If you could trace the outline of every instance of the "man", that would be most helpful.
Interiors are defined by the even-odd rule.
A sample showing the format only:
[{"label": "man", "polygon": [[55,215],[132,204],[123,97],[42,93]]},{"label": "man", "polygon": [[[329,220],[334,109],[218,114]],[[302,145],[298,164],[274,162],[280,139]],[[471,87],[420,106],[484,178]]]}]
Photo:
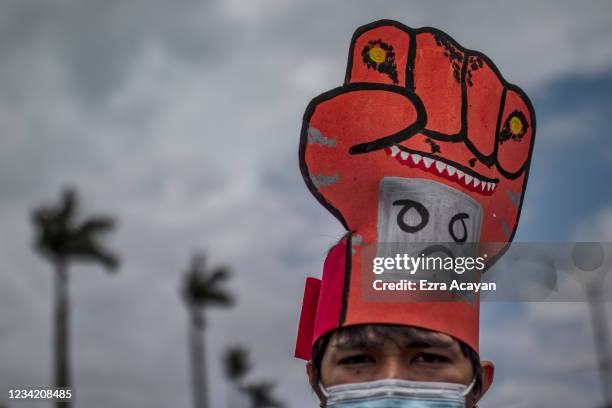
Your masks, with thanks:
[{"label": "man", "polygon": [[[353,35],[344,85],[314,98],[305,111],[300,147],[300,168],[311,192],[343,225],[348,232],[330,251],[324,263],[322,279],[307,278],[295,355],[306,360],[310,382],[324,406],[347,407],[456,407],[473,407],[491,385],[494,371],[492,363],[480,360],[478,353],[479,296],[440,298],[410,290],[400,293],[379,293],[372,283],[381,271],[372,271],[373,259],[392,260],[410,253],[413,258],[441,254],[452,260],[470,257],[491,265],[503,254],[516,231],[528,175],[535,134],[535,115],[527,95],[519,88],[505,81],[490,59],[478,52],[465,49],[443,32],[432,28],[412,29],[394,21],[381,20],[359,28]],[[383,273],[387,282],[402,276],[423,277],[423,265],[407,273],[398,269]],[[470,277],[479,282],[482,268]],[[485,247],[478,243],[496,243]]]},{"label": "man", "polygon": [[489,388],[493,380],[494,366],[489,360],[481,362],[477,353],[464,343],[442,333],[430,331],[409,326],[379,325],[360,325],[341,328],[326,335],[317,341],[313,347],[312,360],[307,363],[307,368],[310,384],[321,400],[326,401],[322,390],[338,384],[355,383],[393,378],[414,381],[442,382],[462,384],[467,387],[474,383],[465,397],[465,405],[472,408]]}]

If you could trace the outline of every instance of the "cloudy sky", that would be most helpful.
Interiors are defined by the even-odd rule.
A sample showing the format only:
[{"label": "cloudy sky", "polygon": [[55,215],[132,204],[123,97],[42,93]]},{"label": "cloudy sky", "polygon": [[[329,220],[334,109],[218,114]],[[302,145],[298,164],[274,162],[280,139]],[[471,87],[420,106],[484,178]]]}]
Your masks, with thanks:
[{"label": "cloudy sky", "polygon": [[[317,406],[306,382],[303,363],[291,358],[305,276],[319,276],[325,251],[343,232],[339,224],[310,196],[298,173],[297,148],[302,112],[311,98],[342,83],[349,41],[355,27],[382,18],[393,18],[413,27],[433,26],[446,31],[466,47],[487,53],[509,81],[519,85],[532,97],[539,121],[531,175],[516,241],[612,240],[612,149],[609,120],[612,109],[612,4],[608,1],[389,1],[173,0],[123,1],[3,0],[0,9],[0,386],[49,384],[51,380],[51,266],[33,252],[29,211],[42,204],[56,202],[63,187],[76,186],[82,198],[83,213],[113,213],[120,223],[107,242],[123,256],[122,268],[113,277],[96,266],[77,264],[71,267],[73,363],[79,407],[190,407],[186,314],[178,292],[181,275],[194,251],[206,250],[211,263],[229,265],[235,273],[229,287],[239,301],[233,309],[210,311],[206,336],[213,407],[224,407],[228,391],[218,359],[228,345],[241,344],[250,348],[255,368],[249,380],[277,380],[277,395],[295,408]],[[496,383],[480,407],[590,407],[602,402],[588,310],[584,303],[531,303],[482,306],[482,356],[498,363]]]}]

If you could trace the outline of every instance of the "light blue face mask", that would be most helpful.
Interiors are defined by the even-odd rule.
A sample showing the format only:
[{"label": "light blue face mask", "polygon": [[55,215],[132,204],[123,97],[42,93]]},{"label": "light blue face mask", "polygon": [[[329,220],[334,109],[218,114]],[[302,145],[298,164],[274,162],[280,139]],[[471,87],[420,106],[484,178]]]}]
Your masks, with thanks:
[{"label": "light blue face mask", "polygon": [[326,389],[320,384],[321,391],[326,398],[327,407],[340,408],[465,408],[465,399],[475,384],[475,379],[467,386],[461,384],[438,382],[422,382],[393,379],[384,379],[375,381],[356,383],[351,383],[332,386]]}]

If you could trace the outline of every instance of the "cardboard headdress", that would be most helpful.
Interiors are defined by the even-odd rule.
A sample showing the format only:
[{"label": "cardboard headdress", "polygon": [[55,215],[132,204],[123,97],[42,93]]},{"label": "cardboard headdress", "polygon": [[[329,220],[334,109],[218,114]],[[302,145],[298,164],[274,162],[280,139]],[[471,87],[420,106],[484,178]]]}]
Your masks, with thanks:
[{"label": "cardboard headdress", "polygon": [[[408,303],[366,302],[361,295],[362,270],[360,252],[365,245],[388,241],[471,242],[495,242],[504,244],[488,257],[493,263],[511,242],[517,227],[527,180],[535,134],[535,114],[529,99],[521,89],[505,80],[490,59],[480,52],[465,49],[445,33],[433,28],[412,29],[395,21],[381,20],[358,28],[352,37],[344,85],[319,95],[310,102],[304,115],[299,154],[301,171],[309,190],[343,225],[349,233],[330,252],[325,260],[322,279],[307,278],[295,355],[310,360],[313,343],[324,334],[343,326],[373,323],[410,325],[446,333],[478,350],[479,302],[412,302]],[[402,220],[408,210],[417,210],[420,222]]]}]

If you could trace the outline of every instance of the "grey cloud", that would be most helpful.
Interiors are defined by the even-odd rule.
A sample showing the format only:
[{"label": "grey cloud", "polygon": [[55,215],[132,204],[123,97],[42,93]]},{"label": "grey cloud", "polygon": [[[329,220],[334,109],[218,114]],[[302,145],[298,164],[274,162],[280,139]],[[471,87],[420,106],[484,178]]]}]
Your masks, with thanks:
[{"label": "grey cloud", "polygon": [[5,21],[10,22],[3,31],[6,35],[0,45],[0,55],[9,56],[17,50],[25,47],[42,48],[65,67],[65,80],[82,103],[104,103],[108,95],[123,85],[126,73],[130,66],[141,57],[144,50],[151,46],[158,46],[167,51],[172,57],[205,70],[208,65],[224,64],[241,34],[240,27],[233,27],[231,35],[224,35],[228,28],[228,21],[219,16],[218,3],[207,2],[181,1],[169,3],[162,1],[138,1],[128,2],[112,0],[103,2],[89,1],[66,1],[53,3],[25,1],[5,3],[2,11]]},{"label": "grey cloud", "polygon": [[[607,51],[594,49],[576,59],[581,42],[603,43],[612,32],[602,24],[610,3],[592,2],[590,7],[571,3],[466,3],[445,5],[398,2],[297,2],[250,13],[228,13],[224,2],[41,2],[19,0],[2,4],[0,11],[0,126],[0,223],[7,232],[0,235],[0,311],[0,383],[48,383],[51,375],[49,314],[52,275],[48,265],[32,254],[28,210],[37,204],[56,200],[61,186],[72,183],[81,190],[86,212],[110,212],[118,217],[120,226],[109,242],[124,255],[123,269],[114,277],[95,267],[76,265],[72,269],[75,310],[73,325],[75,366],[80,405],[94,408],[113,406],[188,406],[189,399],[185,312],[177,293],[182,269],[194,249],[207,249],[212,263],[227,263],[237,273],[230,286],[240,299],[236,309],[211,311],[207,337],[215,406],[223,406],[226,385],[220,376],[218,356],[225,346],[238,340],[253,348],[258,376],[280,380],[279,394],[296,407],[316,405],[304,377],[303,363],[291,358],[305,276],[319,276],[326,251],[343,232],[339,222],[309,194],[298,169],[297,154],[301,117],[310,98],[342,83],[350,35],[358,25],[387,16],[414,26],[434,25],[446,30],[463,44],[489,53],[512,82],[532,81],[537,89],[550,79],[544,74],[553,65],[555,75],[598,64]],[[512,332],[499,330],[494,356],[506,356]],[[311,63],[310,80],[298,84],[298,75]],[[547,34],[532,42],[523,39],[541,29]],[[519,19],[508,21],[509,11],[525,11]],[[485,325],[483,343],[496,328]],[[554,349],[562,354],[565,344]]]}]

